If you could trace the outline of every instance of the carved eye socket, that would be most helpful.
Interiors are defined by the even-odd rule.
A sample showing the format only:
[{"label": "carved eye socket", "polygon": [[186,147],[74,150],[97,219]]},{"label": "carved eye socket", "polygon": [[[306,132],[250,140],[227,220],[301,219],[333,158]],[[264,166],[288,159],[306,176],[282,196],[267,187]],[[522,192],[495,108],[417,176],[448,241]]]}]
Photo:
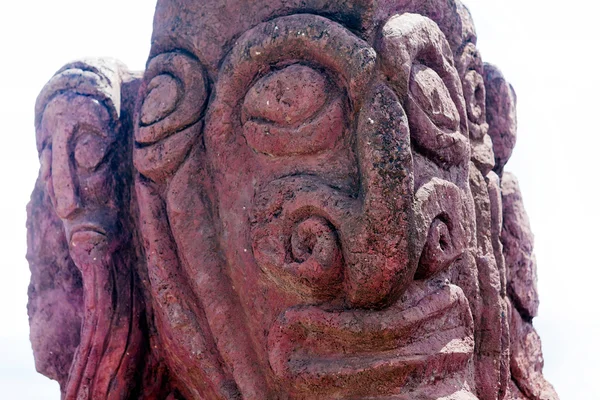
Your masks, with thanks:
[{"label": "carved eye socket", "polygon": [[77,140],[74,151],[74,156],[77,166],[91,171],[97,168],[105,157],[108,150],[108,146],[107,139],[102,137],[94,132],[85,131],[80,134]]},{"label": "carved eye socket", "polygon": [[300,65],[293,65],[263,78],[252,87],[246,96],[244,103],[244,114],[251,118],[260,119],[282,125],[293,125],[304,122],[318,112],[323,106],[327,99],[327,80],[323,75],[311,68]]},{"label": "carved eye socket", "polygon": [[309,67],[296,64],[273,73],[261,79],[248,91],[243,104],[242,119],[244,126],[244,134],[250,146],[258,152],[274,156],[285,156],[316,153],[331,148],[341,135],[345,127],[343,102],[339,90],[321,73]]},{"label": "carved eye socket", "polygon": [[416,102],[437,127],[453,132],[458,130],[460,122],[460,116],[452,98],[444,82],[438,74],[432,69],[420,64],[413,65],[413,67],[410,85],[410,91]]}]

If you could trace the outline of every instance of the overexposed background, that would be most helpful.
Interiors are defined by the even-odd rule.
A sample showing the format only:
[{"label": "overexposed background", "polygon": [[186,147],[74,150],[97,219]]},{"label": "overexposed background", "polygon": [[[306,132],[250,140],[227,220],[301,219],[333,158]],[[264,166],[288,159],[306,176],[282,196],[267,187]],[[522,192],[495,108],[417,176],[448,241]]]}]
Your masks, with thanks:
[{"label": "overexposed background", "polygon": [[[563,400],[600,399],[600,299],[600,222],[597,169],[600,147],[600,67],[598,19],[600,5],[590,0],[559,1],[555,0],[463,0],[474,16],[479,36],[478,46],[485,61],[499,65],[518,94],[519,137],[513,156],[506,169],[518,175],[532,227],[535,232],[541,306],[534,323],[543,340],[546,378],[552,382]],[[120,59],[132,69],[143,70],[148,53],[155,0],[47,0],[13,1],[3,0],[0,4],[0,128],[3,139],[0,152],[0,397],[10,399],[59,399],[58,385],[35,372],[28,334],[26,307],[29,272],[26,259],[25,207],[37,175],[38,163],[34,140],[33,107],[38,92],[53,73],[68,61],[85,56],[112,56]]]}]

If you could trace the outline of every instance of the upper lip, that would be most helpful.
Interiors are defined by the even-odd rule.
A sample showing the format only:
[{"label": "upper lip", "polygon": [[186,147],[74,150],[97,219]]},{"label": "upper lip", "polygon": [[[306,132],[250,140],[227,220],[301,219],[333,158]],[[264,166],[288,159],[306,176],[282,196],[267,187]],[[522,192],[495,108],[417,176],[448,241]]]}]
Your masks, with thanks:
[{"label": "upper lip", "polygon": [[71,232],[71,236],[76,233],[78,232],[89,231],[95,232],[104,236],[106,236],[106,231],[99,226],[94,224],[86,223],[82,224],[79,224],[72,227]]}]

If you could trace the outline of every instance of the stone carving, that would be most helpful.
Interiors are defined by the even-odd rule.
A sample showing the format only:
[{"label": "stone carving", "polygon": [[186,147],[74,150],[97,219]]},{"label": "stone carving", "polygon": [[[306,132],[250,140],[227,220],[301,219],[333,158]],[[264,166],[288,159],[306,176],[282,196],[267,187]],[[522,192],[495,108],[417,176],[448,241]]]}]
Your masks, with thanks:
[{"label": "stone carving", "polygon": [[[41,166],[40,175],[29,212],[30,260],[35,265],[30,294],[30,315],[35,353],[43,355],[36,360],[38,369],[51,371],[51,376],[59,382],[66,398],[125,398],[139,391],[139,370],[147,352],[148,337],[144,331],[144,297],[139,288],[138,273],[140,260],[137,241],[132,235],[135,231],[130,199],[131,173],[131,113],[140,81],[120,64],[112,60],[85,60],[65,65],[46,85],[36,102],[36,137]],[[57,283],[51,292],[38,292],[41,283],[36,274],[50,274],[45,279],[65,280],[61,288]],[[36,329],[51,328],[56,334],[49,337]],[[48,354],[54,355],[54,346],[59,349],[57,356],[48,358]],[[53,307],[35,307],[37,302]],[[60,274],[54,271],[55,266],[60,268]]]},{"label": "stone carving", "polygon": [[206,2],[158,0],[151,53],[145,72],[138,76],[112,60],[86,60],[66,65],[44,87],[36,105],[36,129],[42,170],[29,207],[30,313],[32,342],[38,370],[59,382],[65,399],[127,398],[210,399],[463,399],[558,398],[541,374],[539,339],[529,324],[537,306],[531,237],[513,179],[502,171],[516,137],[514,96],[499,72],[482,63],[469,11],[456,1],[338,1]]},{"label": "stone carving", "polygon": [[36,104],[36,120],[37,142],[41,165],[40,178],[56,213],[62,222],[70,256],[82,276],[83,296],[79,342],[67,377],[62,376],[62,388],[67,398],[108,398],[112,390],[127,393],[133,371],[137,366],[144,337],[138,320],[142,299],[134,290],[134,251],[128,251],[127,232],[133,229],[126,207],[129,139],[126,126],[121,127],[119,117],[121,109],[121,86],[120,65],[109,62],[84,61],[67,65],[54,76],[41,93]]},{"label": "stone carving", "polygon": [[[536,264],[533,252],[533,237],[517,181],[514,175],[502,172],[516,143],[516,97],[512,87],[494,65],[485,64],[485,70],[487,115],[496,163],[494,169],[501,177],[501,190],[494,197],[501,197],[498,208],[494,213],[501,213],[500,218],[502,222],[495,227],[501,230],[500,237],[506,273],[505,282],[506,299],[510,321],[510,369],[512,380],[509,386],[509,396],[516,399],[558,399],[558,395],[542,375],[543,361],[540,338],[530,322],[537,314],[538,301]],[[494,237],[498,235],[497,230]]]}]

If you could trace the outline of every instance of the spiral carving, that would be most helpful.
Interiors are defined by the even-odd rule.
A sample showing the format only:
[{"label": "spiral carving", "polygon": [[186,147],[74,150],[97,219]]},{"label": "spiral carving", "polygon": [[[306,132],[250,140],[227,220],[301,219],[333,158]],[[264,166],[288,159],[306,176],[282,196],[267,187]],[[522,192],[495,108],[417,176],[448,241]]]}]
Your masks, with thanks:
[{"label": "spiral carving", "polygon": [[415,279],[426,279],[446,268],[462,254],[467,249],[469,233],[465,216],[466,210],[462,207],[456,206],[463,203],[460,189],[452,183],[438,178],[434,178],[419,189],[416,195],[416,205],[419,227],[419,232],[427,233],[420,238],[422,249],[418,268],[415,274]]},{"label": "spiral carving", "polygon": [[179,52],[168,52],[156,56],[149,62],[141,89],[141,103],[138,108],[138,124],[135,131],[136,147],[134,153],[134,162],[138,171],[147,177],[159,182],[170,176],[178,168],[202,130],[201,119],[208,95],[207,85],[204,70],[199,61],[187,54]]}]

